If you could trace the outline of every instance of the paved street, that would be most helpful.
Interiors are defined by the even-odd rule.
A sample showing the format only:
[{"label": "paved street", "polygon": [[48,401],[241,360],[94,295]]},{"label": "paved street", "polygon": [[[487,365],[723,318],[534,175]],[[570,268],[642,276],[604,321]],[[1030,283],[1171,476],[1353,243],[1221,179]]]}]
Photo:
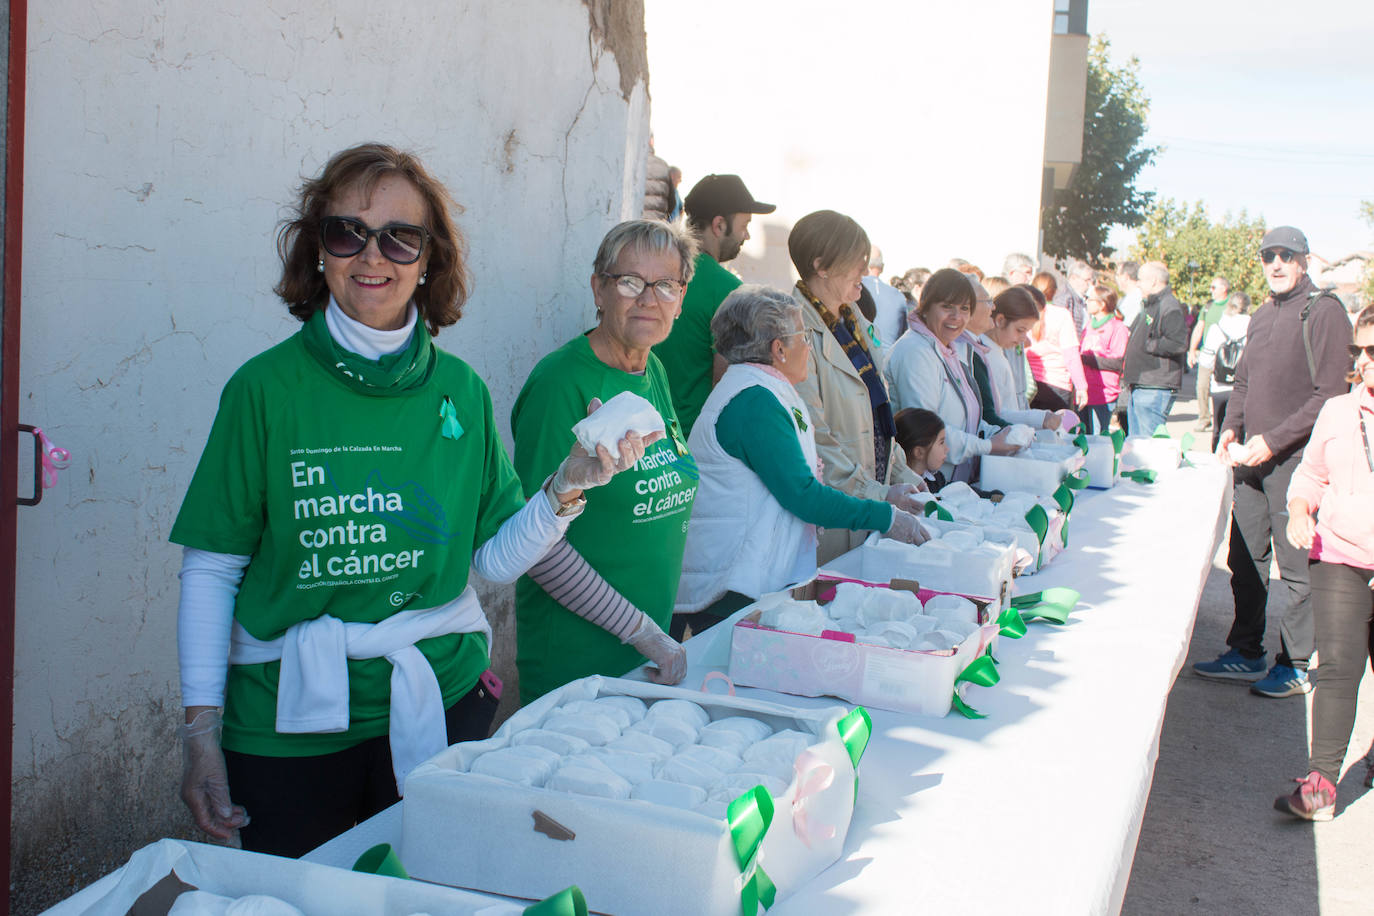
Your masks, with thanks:
[{"label": "paved street", "polygon": [[[1172,690],[1161,737],[1159,756],[1123,912],[1135,916],[1146,914],[1362,914],[1374,912],[1374,876],[1369,851],[1374,832],[1374,792],[1364,790],[1361,757],[1374,738],[1374,678],[1364,678],[1359,713],[1339,789],[1336,820],[1323,824],[1300,823],[1271,809],[1274,797],[1292,790],[1291,779],[1305,774],[1311,698],[1269,699],[1251,695],[1246,684],[1210,681],[1193,675],[1190,665],[1222,652],[1233,612],[1224,543],[1217,554],[1201,600],[1188,659]],[[1170,426],[1176,436],[1194,425],[1193,401],[1176,405]],[[1278,619],[1271,613],[1266,642],[1271,661],[1278,642]],[[1122,659],[1122,677],[1129,677],[1130,659]]]}]

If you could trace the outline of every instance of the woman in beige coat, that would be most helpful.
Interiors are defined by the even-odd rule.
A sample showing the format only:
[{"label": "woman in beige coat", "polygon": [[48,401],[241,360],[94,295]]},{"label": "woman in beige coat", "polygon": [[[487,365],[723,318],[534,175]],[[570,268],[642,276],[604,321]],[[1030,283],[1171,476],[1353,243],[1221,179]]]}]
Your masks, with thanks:
[{"label": "woman in beige coat", "polygon": [[[811,415],[824,483],[859,498],[884,500],[901,509],[918,512],[916,477],[907,468],[899,448],[894,448],[893,411],[883,382],[876,338],[870,324],[855,307],[871,248],[866,232],[850,217],[825,209],[807,215],[796,223],[788,238],[789,254],[801,278],[792,293],[802,308],[803,332],[811,344],[807,377],[796,386]],[[863,533],[845,530],[821,531],[817,560],[823,563],[862,542]]]}]

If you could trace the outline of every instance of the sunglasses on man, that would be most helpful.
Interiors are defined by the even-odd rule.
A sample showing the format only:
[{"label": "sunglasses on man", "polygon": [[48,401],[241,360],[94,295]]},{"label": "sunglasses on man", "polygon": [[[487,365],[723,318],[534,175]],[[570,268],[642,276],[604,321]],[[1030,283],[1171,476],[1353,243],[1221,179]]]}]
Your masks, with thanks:
[{"label": "sunglasses on man", "polygon": [[1374,345],[1366,345],[1348,344],[1348,351],[1352,360],[1357,360],[1362,353],[1371,360],[1374,360]]},{"label": "sunglasses on man", "polygon": [[1290,263],[1296,259],[1298,255],[1293,251],[1286,249],[1270,249],[1262,252],[1260,256],[1263,263],[1267,265],[1273,262],[1276,257],[1284,264]]}]

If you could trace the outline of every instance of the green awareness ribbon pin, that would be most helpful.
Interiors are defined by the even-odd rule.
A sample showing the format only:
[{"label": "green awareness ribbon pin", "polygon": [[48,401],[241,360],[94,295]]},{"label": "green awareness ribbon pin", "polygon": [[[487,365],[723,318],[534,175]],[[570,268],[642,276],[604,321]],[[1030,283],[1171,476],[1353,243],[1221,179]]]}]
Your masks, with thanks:
[{"label": "green awareness ribbon pin", "polygon": [[463,435],[464,431],[458,420],[455,405],[451,398],[445,394],[442,401],[439,412],[441,420],[441,434],[444,438],[456,441]]},{"label": "green awareness ribbon pin", "polygon": [[874,346],[881,347],[882,343],[875,331],[874,327],[871,324],[867,326],[867,333]]},{"label": "green awareness ribbon pin", "polygon": [[688,453],[678,420],[674,419],[668,425],[669,434],[679,455],[685,457]]},{"label": "green awareness ribbon pin", "polygon": [[1013,598],[1010,605],[1019,611],[1026,621],[1041,619],[1052,623],[1063,624],[1081,597],[1080,593],[1072,589],[1063,587],[1054,587],[1041,591]]},{"label": "green awareness ribbon pin", "polygon": [[770,908],[776,896],[776,887],[757,860],[757,851],[773,817],[774,810],[772,798],[762,786],[756,786],[730,802],[727,811],[727,819],[732,843],[741,872],[745,879],[741,893],[741,916],[756,916],[760,903],[766,909]]},{"label": "green awareness ribbon pin", "polygon": [[794,407],[792,411],[797,428],[802,432],[807,431],[808,425],[803,418],[801,410]]},{"label": "green awareness ribbon pin", "polygon": [[952,698],[952,706],[962,715],[970,719],[979,719],[987,717],[964,702],[958,693],[958,686],[962,681],[981,686],[992,686],[1000,682],[1000,675],[996,668],[996,664],[990,655],[981,655],[969,664],[954,680],[955,688]]},{"label": "green awareness ribbon pin", "polygon": [[588,908],[583,894],[579,887],[573,885],[556,894],[526,908],[522,912],[523,916],[587,916]]},{"label": "green awareness ribbon pin", "polygon": [[934,515],[938,520],[951,522],[955,520],[952,514],[935,500],[930,500],[925,504],[924,515],[927,517]]}]

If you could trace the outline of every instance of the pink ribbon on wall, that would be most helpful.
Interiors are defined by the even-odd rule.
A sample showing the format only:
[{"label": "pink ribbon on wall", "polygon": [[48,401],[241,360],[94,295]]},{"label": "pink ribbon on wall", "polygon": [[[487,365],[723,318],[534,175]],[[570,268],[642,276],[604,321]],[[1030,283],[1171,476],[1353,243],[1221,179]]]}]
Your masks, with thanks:
[{"label": "pink ribbon on wall", "polygon": [[807,750],[799,754],[794,763],[798,786],[792,805],[794,831],[809,850],[815,840],[829,840],[836,835],[835,825],[811,824],[807,810],[807,799],[823,791],[833,783],[835,777],[834,768],[812,751]]},{"label": "pink ribbon on wall", "polygon": [[34,434],[40,441],[40,454],[42,466],[43,488],[52,488],[56,483],[59,470],[66,469],[71,456],[67,450],[54,445],[49,439],[41,428],[34,428]]}]

